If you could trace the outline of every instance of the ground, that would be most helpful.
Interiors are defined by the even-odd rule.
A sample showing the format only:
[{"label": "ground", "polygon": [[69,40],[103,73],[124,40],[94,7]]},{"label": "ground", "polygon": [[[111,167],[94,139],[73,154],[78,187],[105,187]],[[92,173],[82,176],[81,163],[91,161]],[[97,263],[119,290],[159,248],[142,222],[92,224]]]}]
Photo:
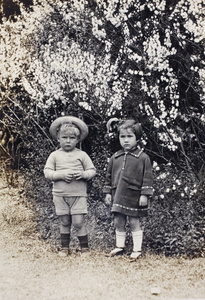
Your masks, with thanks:
[{"label": "ground", "polygon": [[[2,183],[0,186],[0,223],[1,227],[0,238],[0,300],[19,300],[23,299],[34,300],[50,300],[54,299],[58,300],[69,299],[109,300],[164,299],[205,299],[205,282],[204,278],[205,264],[204,258],[186,259],[181,257],[175,258],[171,257],[167,258],[163,256],[147,254],[137,261],[131,261],[127,255],[112,258],[108,256],[108,253],[93,250],[88,254],[84,255],[80,255],[73,250],[71,255],[65,258],[59,257],[57,251],[51,247],[49,243],[41,239],[36,233],[29,234],[26,218],[21,225],[17,219],[14,207],[18,202],[18,193],[15,189],[9,188]],[[6,212],[9,208],[13,220],[7,218]]]}]

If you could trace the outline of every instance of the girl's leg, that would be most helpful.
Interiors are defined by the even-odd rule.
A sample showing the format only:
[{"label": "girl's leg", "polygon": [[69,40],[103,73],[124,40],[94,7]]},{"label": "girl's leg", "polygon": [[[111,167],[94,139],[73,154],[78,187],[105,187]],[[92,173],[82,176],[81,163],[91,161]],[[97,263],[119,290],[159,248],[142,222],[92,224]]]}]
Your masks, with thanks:
[{"label": "girl's leg", "polygon": [[84,214],[81,214],[77,215],[72,215],[72,223],[77,232],[78,237],[80,244],[81,249],[83,250],[88,249],[88,237],[87,230],[85,224],[85,216]]},{"label": "girl's leg", "polygon": [[118,213],[116,213],[114,218],[114,222],[116,229],[116,247],[115,249],[111,251],[110,255],[113,256],[118,254],[122,254],[124,251],[126,235],[125,227],[126,223],[126,216],[122,214]]},{"label": "girl's leg", "polygon": [[139,218],[133,217],[129,217],[130,223],[130,228],[132,233],[133,241],[133,251],[130,257],[135,259],[141,255],[142,242],[143,238],[143,231],[141,230]]},{"label": "girl's leg", "polygon": [[114,220],[114,224],[116,228],[117,231],[120,232],[125,232],[126,218],[126,216],[120,213],[115,213]]},{"label": "girl's leg", "polygon": [[129,220],[131,232],[141,231],[139,230],[141,230],[140,221],[138,217],[129,217]]},{"label": "girl's leg", "polygon": [[125,228],[126,222],[126,216],[122,214],[118,213],[115,214],[114,222],[116,229],[116,244],[117,248],[124,248],[125,246],[126,232]]},{"label": "girl's leg", "polygon": [[64,216],[60,216],[60,233],[61,243],[62,251],[62,255],[65,254],[65,255],[68,254],[69,245],[70,241],[70,229],[71,223],[70,216],[68,215],[62,215]]}]

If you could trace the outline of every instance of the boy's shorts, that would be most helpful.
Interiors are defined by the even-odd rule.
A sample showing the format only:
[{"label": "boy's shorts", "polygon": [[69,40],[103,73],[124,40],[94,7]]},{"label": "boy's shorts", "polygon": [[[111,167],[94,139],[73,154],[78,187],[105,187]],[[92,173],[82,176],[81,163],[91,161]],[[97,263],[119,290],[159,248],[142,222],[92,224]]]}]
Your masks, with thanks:
[{"label": "boy's shorts", "polygon": [[54,206],[55,204],[56,215],[70,215],[83,214],[87,214],[87,201],[86,197],[66,197],[58,196],[54,195],[53,198]]}]

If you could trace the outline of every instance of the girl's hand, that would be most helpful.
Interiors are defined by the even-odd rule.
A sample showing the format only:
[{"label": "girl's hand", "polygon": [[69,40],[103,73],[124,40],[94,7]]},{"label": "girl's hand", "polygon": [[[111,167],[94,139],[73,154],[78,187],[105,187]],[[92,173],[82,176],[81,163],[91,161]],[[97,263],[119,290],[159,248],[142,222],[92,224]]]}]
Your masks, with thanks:
[{"label": "girl's hand", "polygon": [[111,194],[106,194],[104,201],[105,205],[107,205],[107,206],[111,204],[112,197]]},{"label": "girl's hand", "polygon": [[141,195],[139,201],[139,206],[147,206],[148,202],[148,197],[145,195]]}]

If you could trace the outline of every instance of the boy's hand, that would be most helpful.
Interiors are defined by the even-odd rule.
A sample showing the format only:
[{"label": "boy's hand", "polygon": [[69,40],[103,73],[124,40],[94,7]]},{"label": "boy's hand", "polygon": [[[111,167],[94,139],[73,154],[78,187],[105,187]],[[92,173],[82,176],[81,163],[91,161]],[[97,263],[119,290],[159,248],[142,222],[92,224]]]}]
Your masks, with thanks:
[{"label": "boy's hand", "polygon": [[141,195],[139,201],[139,206],[147,206],[148,202],[148,197],[145,195]]},{"label": "boy's hand", "polygon": [[82,171],[83,172],[78,172],[74,174],[73,175],[73,176],[76,180],[85,179],[84,172]]},{"label": "boy's hand", "polygon": [[93,169],[88,169],[90,170],[80,171],[82,172],[77,172],[73,174],[73,178],[75,178],[76,180],[85,179],[83,180],[88,180],[94,177],[96,173],[97,172]]},{"label": "boy's hand", "polygon": [[68,170],[57,170],[59,171],[55,171],[53,175],[53,181],[63,180],[67,182],[68,183],[70,183],[71,182],[73,178],[73,174],[71,172],[70,174]]},{"label": "boy's hand", "polygon": [[62,179],[68,183],[70,183],[71,182],[73,178],[73,174],[67,173],[65,173],[63,177],[65,177]]},{"label": "boy's hand", "polygon": [[111,194],[106,194],[104,201],[105,205],[107,205],[107,206],[111,204],[112,197]]}]

